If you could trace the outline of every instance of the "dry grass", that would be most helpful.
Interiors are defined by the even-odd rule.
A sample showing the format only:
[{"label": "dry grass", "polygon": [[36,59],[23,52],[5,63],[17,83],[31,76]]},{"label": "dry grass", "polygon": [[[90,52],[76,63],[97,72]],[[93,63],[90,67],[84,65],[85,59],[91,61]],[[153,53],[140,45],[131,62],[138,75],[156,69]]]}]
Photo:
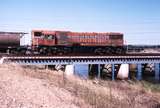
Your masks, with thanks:
[{"label": "dry grass", "polygon": [[[60,95],[58,92],[62,93],[64,95],[60,96],[59,96],[63,103],[71,104],[70,107],[93,108],[160,108],[160,93],[154,93],[149,89],[146,90],[141,83],[128,82],[124,81],[113,81],[93,80],[89,80],[81,79],[77,77],[73,76],[67,76],[62,72],[57,72],[49,70],[42,69],[35,67],[22,67],[24,68],[17,66],[9,66],[10,69],[19,70],[14,72],[18,73],[20,75],[30,79],[31,78],[35,80],[39,80],[43,82],[43,86],[54,93],[57,92],[56,94]],[[54,89],[57,87],[58,91]],[[69,98],[71,99],[65,99],[67,98],[65,97]],[[22,81],[25,78],[23,77]]]},{"label": "dry grass", "polygon": [[[52,73],[50,75],[50,71],[40,70],[38,69],[40,68],[32,68],[30,69],[21,67],[13,64],[14,65],[0,65],[0,108],[88,108],[91,106],[90,105],[85,103],[82,99],[77,99],[77,97],[73,96],[70,92],[65,89],[55,85],[54,80],[50,82],[48,82],[47,78],[49,78]],[[55,80],[56,82],[56,77]]]},{"label": "dry grass", "polygon": [[131,85],[126,82],[122,82],[100,81],[96,80],[92,81],[86,80],[81,80],[77,78],[70,78],[70,77],[65,81],[65,85],[64,88],[68,90],[78,97],[79,97],[85,100],[85,102],[87,102],[91,104],[94,108],[159,108],[160,106],[160,95],[158,96],[150,92],[145,90],[141,84],[135,85],[136,84]]},{"label": "dry grass", "polygon": [[55,72],[48,70],[49,71],[44,71],[40,70],[43,72],[30,73],[26,73],[30,76],[38,78],[45,78],[52,86],[52,84],[58,86],[67,90],[73,94],[74,96],[79,97],[76,99],[82,99],[87,103],[88,103],[94,108],[112,108],[116,107],[121,108],[139,108],[137,107],[146,108],[159,108],[160,106],[160,94],[156,95],[149,90],[146,90],[141,83],[128,82],[124,81],[115,81],[117,82],[112,81],[94,80],[89,80],[81,79],[77,77],[73,76],[64,76],[66,75],[62,72]]}]

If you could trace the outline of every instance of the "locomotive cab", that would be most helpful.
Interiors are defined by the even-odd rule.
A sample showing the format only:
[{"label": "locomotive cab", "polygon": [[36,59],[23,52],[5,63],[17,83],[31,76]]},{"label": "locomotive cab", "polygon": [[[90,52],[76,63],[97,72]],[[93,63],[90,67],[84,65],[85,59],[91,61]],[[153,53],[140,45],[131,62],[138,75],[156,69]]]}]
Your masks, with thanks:
[{"label": "locomotive cab", "polygon": [[32,45],[35,46],[54,46],[56,43],[56,37],[54,32],[50,32],[40,31],[32,31]]}]

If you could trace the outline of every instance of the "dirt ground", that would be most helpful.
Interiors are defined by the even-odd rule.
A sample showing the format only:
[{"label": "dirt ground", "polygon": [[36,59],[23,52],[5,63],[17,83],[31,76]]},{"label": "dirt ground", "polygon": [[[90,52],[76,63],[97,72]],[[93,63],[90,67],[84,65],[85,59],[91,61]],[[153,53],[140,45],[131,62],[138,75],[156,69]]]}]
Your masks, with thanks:
[{"label": "dirt ground", "polygon": [[[32,71],[36,71],[32,69],[23,69],[22,67],[18,66],[11,64],[13,65],[0,65],[0,108],[81,108],[86,108],[91,107],[82,101],[84,100],[78,99],[75,97],[68,91],[64,89],[53,85],[51,86],[45,79],[41,78],[30,77],[32,76]],[[28,72],[30,75],[30,76],[27,74]]]},{"label": "dirt ground", "polygon": [[153,92],[149,89],[146,90],[143,85],[143,84],[130,81],[110,81],[96,80],[98,79],[93,80],[83,79],[73,76],[67,76],[61,71],[59,72],[51,70],[45,69],[43,67],[33,66],[20,66],[13,64],[4,64],[0,66],[0,108],[160,108],[160,92]]}]

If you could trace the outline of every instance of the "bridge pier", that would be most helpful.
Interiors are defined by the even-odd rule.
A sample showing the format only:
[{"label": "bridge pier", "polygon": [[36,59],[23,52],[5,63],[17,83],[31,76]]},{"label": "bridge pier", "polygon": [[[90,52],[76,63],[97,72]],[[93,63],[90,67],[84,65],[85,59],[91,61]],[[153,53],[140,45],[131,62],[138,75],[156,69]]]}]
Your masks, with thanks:
[{"label": "bridge pier", "polygon": [[5,58],[3,57],[1,58],[0,59],[0,64],[2,64],[3,63]]},{"label": "bridge pier", "polygon": [[75,70],[74,67],[73,63],[72,65],[66,65],[65,68],[65,74],[68,75],[73,75]]},{"label": "bridge pier", "polygon": [[129,64],[121,64],[119,68],[120,69],[116,71],[119,72],[117,74],[117,78],[122,79],[128,79],[129,77]]},{"label": "bridge pier", "polygon": [[115,64],[112,64],[112,80],[115,80]]},{"label": "bridge pier", "polygon": [[[113,64],[109,64],[106,66],[109,66],[106,71],[110,73],[107,73],[111,75],[111,79],[113,80],[117,79],[115,78],[117,77],[121,79],[127,79],[129,75],[129,64],[121,64],[117,65]],[[104,78],[103,75],[105,75],[104,72],[103,68],[102,70],[102,65],[100,64],[96,64],[92,65],[89,65],[89,72],[92,78],[93,77],[97,77],[98,79],[103,78]],[[110,67],[111,69],[112,70],[109,69]],[[103,67],[104,69],[104,66]]]},{"label": "bridge pier", "polygon": [[138,63],[140,64],[137,64],[137,80],[142,80],[142,64]]},{"label": "bridge pier", "polygon": [[155,68],[155,80],[158,81],[160,80],[160,64],[158,63],[156,63],[154,64]]},{"label": "bridge pier", "polygon": [[102,75],[100,75],[102,79],[112,78],[111,77],[112,73],[112,65],[110,64],[101,64],[101,73],[100,74]]},{"label": "bridge pier", "polygon": [[98,64],[98,79],[102,78],[101,77],[101,66],[102,65]]},{"label": "bridge pier", "polygon": [[101,77],[101,64],[90,64],[88,65],[89,69],[88,72],[89,70],[89,75],[94,78],[97,77],[99,80]]}]

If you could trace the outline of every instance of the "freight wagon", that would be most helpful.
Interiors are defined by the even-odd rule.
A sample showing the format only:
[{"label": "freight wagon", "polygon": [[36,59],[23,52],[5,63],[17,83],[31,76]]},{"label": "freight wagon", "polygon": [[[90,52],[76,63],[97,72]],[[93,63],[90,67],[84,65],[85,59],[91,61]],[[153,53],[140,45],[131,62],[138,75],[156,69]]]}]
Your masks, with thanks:
[{"label": "freight wagon", "polygon": [[20,39],[27,33],[19,32],[0,32],[0,52],[2,53],[6,53],[7,51],[11,51],[9,52],[13,53],[13,51],[17,51],[17,48],[21,47],[20,46]]}]

